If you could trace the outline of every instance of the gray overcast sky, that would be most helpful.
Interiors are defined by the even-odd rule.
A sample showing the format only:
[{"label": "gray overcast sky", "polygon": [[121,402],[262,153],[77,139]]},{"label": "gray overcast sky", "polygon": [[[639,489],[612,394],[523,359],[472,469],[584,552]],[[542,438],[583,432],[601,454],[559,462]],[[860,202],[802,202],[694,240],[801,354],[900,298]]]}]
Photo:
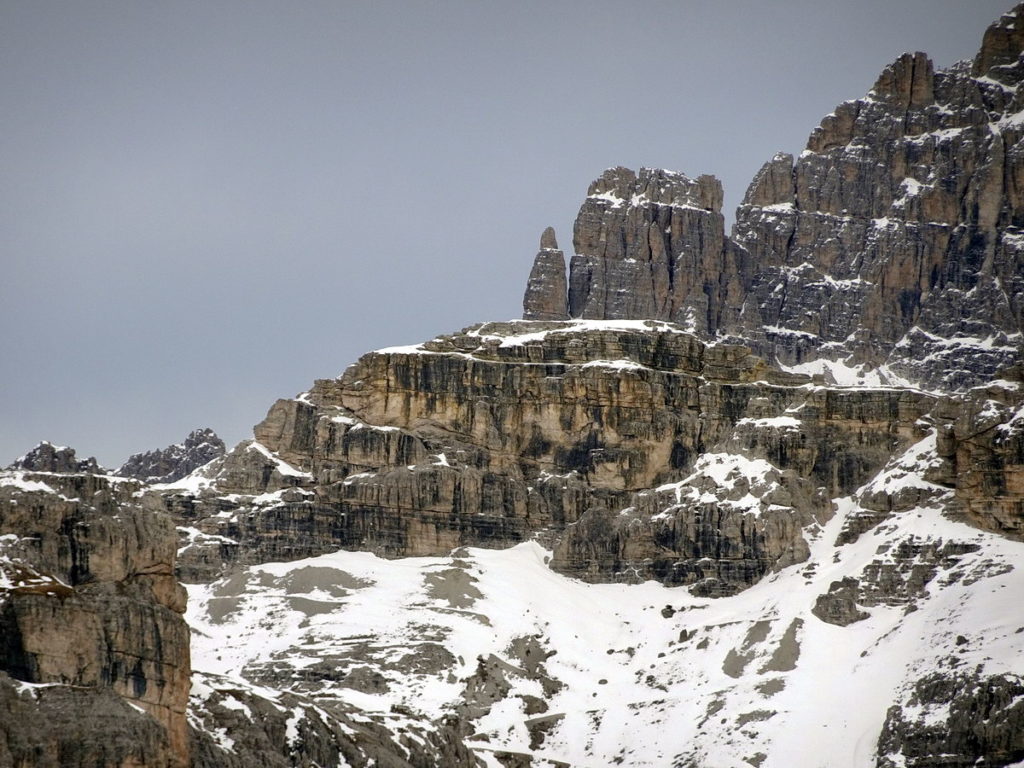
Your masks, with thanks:
[{"label": "gray overcast sky", "polygon": [[1011,6],[1010,0],[678,0],[674,2],[391,2],[216,0],[0,0],[0,382],[0,466],[45,438],[116,467],[129,453],[175,443],[197,426],[212,426],[231,444],[246,437],[276,398],[294,395],[376,347],[415,342],[480,321],[520,316],[523,287],[544,226],[555,225],[563,249],[571,250],[571,223],[589,183],[606,167],[646,165],[720,177],[725,185],[727,219],[760,165],[778,151],[800,152],[810,131],[837,103],[866,93],[883,67],[904,51],[924,50],[942,67],[975,54],[986,26]]}]

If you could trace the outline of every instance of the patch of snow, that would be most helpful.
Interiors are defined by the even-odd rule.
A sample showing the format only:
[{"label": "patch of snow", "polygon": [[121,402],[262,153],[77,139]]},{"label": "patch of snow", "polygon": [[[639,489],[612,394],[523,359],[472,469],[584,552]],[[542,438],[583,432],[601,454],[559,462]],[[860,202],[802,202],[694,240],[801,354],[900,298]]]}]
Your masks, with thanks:
[{"label": "patch of snow", "polygon": [[257,452],[273,462],[278,473],[283,476],[299,477],[301,478],[312,479],[311,473],[302,471],[293,467],[260,443],[254,440],[248,445],[246,450]]},{"label": "patch of snow", "polygon": [[632,360],[594,360],[586,363],[581,366],[583,368],[606,368],[620,371],[629,370],[633,371],[644,370],[649,370],[647,367],[633,361]]},{"label": "patch of snow", "polygon": [[602,201],[610,204],[610,208],[619,208],[626,204],[626,200],[616,195],[611,191],[607,191],[605,192],[588,195],[588,200]]},{"label": "patch of snow", "polygon": [[486,339],[496,339],[501,341],[500,346],[505,347],[519,346],[530,343],[543,341],[548,335],[577,333],[595,331],[661,332],[684,333],[687,332],[673,324],[662,321],[648,320],[575,320],[568,321],[556,328],[508,336],[483,333],[483,328],[473,334]]},{"label": "patch of snow", "polygon": [[817,339],[818,337],[814,334],[803,331],[785,328],[783,327],[771,325],[764,325],[763,329],[765,333],[775,335],[796,336],[811,339]]},{"label": "patch of snow", "polygon": [[937,453],[937,433],[933,429],[927,436],[911,446],[903,453],[889,462],[883,470],[857,491],[857,496],[875,493],[893,494],[903,489],[914,488],[942,493],[947,493],[948,489],[924,479],[924,474],[927,470],[939,467],[942,463]]},{"label": "patch of snow", "polygon": [[745,418],[741,419],[737,422],[737,426],[744,426],[748,425],[763,429],[798,430],[801,426],[802,422],[797,418],[790,416],[776,416],[778,417],[762,418],[757,419],[751,418]]},{"label": "patch of snow", "polygon": [[[545,564],[551,553],[532,542],[503,550],[466,549],[456,557],[382,559],[365,552],[340,552],[291,563],[270,563],[241,570],[249,578],[234,610],[216,623],[208,611],[225,581],[189,587],[188,620],[194,629],[193,668],[237,677],[271,664],[305,686],[303,667],[345,656],[358,644],[360,660],[386,677],[388,688],[365,694],[324,679],[316,695],[358,706],[381,722],[395,722],[394,706],[431,718],[441,718],[462,704],[467,679],[491,653],[508,665],[509,694],[473,724],[488,741],[471,743],[478,756],[491,764],[494,751],[526,751],[538,762],[558,760],[582,766],[623,764],[651,768],[686,762],[714,766],[741,766],[756,751],[769,755],[762,768],[815,768],[826,754],[830,768],[872,768],[877,739],[887,712],[908,682],[940,669],[942,659],[955,652],[966,670],[982,664],[986,673],[1020,672],[1024,649],[1024,615],[1018,595],[1024,594],[1024,569],[1005,570],[975,582],[964,578],[928,592],[912,613],[884,605],[872,607],[868,618],[845,628],[823,623],[810,610],[834,580],[860,576],[881,550],[905,541],[970,541],[983,548],[961,558],[958,568],[972,568],[986,558],[1007,564],[1024,561],[1024,545],[947,519],[927,507],[896,516],[841,548],[833,544],[849,518],[863,512],[854,498],[838,499],[833,517],[811,537],[809,561],[772,573],[738,596],[709,600],[651,582],[638,585],[583,583],[552,572]],[[297,607],[283,585],[289,574],[312,567],[370,582],[308,615]],[[542,662],[547,674],[565,687],[546,693],[527,675],[514,672],[522,662],[508,653],[513,639],[531,636],[554,653]],[[428,588],[428,577],[459,569],[479,593],[466,608],[450,611]],[[530,748],[521,696],[544,696],[550,716],[562,715],[538,749]],[[440,643],[455,660],[441,673],[394,669],[401,658],[425,651],[424,643]],[[753,477],[763,473],[757,462],[724,457],[708,460],[707,471],[730,483],[727,465]],[[969,626],[986,642],[955,647],[955,626]],[[778,671],[769,663],[789,635],[794,657]],[[916,467],[929,456],[929,446],[915,445],[900,459]]]},{"label": "patch of snow", "polygon": [[18,470],[8,471],[0,472],[0,486],[13,487],[25,492],[39,492],[57,495],[57,491],[47,484],[43,482],[35,480],[25,479],[26,471]]},{"label": "patch of snow", "polygon": [[433,354],[429,351],[424,349],[422,343],[413,345],[406,345],[387,347],[375,350],[375,354]]},{"label": "patch of snow", "polygon": [[184,477],[172,483],[154,484],[149,487],[158,491],[184,491],[194,496],[198,495],[204,490],[214,484],[214,479],[207,476],[203,471],[206,467],[200,467]]},{"label": "patch of snow", "polygon": [[865,365],[851,366],[842,361],[821,358],[808,362],[792,365],[777,364],[779,368],[787,372],[811,376],[819,375],[839,387],[875,388],[879,389],[897,387],[920,391],[912,382],[893,372],[886,364],[875,368],[869,368]]}]

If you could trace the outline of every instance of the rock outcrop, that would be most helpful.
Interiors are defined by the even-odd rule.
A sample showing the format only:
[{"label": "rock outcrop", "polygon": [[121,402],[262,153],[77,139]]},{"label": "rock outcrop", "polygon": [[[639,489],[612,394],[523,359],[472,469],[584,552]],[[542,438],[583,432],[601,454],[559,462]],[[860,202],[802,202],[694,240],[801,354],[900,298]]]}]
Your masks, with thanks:
[{"label": "rock outcrop", "polygon": [[116,472],[118,476],[135,478],[149,483],[171,483],[180,479],[224,454],[226,450],[225,444],[211,428],[193,430],[183,443],[175,444],[162,449],[132,455]]},{"label": "rock outcrop", "polygon": [[280,692],[246,685],[238,680],[196,673],[190,711],[193,768],[245,768],[256,765],[272,768],[316,768],[320,766],[341,765],[362,768],[377,766],[442,766],[454,768],[477,768],[479,762],[463,742],[455,721],[431,723],[394,713],[387,725],[374,722],[357,708],[337,701],[315,700],[289,692]]},{"label": "rock outcrop", "polygon": [[[592,184],[576,222],[569,274],[551,228],[544,232],[524,300],[524,321],[479,324],[417,345],[379,350],[294,398],[277,400],[249,439],[229,452],[210,430],[193,432],[183,444],[133,457],[113,476],[45,442],[0,474],[0,764],[55,766],[352,766],[798,765],[829,760],[808,746],[887,766],[1012,765],[1024,760],[1024,616],[1019,605],[1024,527],[1024,265],[1024,5],[991,26],[975,59],[938,72],[924,54],[905,54],[884,71],[869,94],[827,115],[800,156],[776,155],[754,178],[727,238],[718,180],[648,169],[611,168]],[[189,584],[189,614],[200,671],[191,678],[184,594],[174,575]]]},{"label": "rock outcrop", "polygon": [[529,320],[568,320],[566,269],[564,253],[558,248],[554,230],[549,227],[542,234],[539,251],[533,264],[523,302],[523,318]]},{"label": "rock outcrop", "polygon": [[[1016,67],[991,63],[983,50],[974,61],[936,72],[924,53],[904,54],[884,71],[867,97],[843,103],[820,123],[799,158],[782,155],[769,162],[754,181],[738,211],[733,237],[760,267],[742,307],[742,323],[729,331],[749,339],[762,351],[772,350],[784,364],[801,364],[819,357],[890,370],[924,386],[950,391],[982,382],[1021,358],[1024,267],[1017,245],[1024,209],[1014,181],[1024,170],[1020,147],[1022,96],[1017,95],[1022,73]],[[1011,16],[995,26],[1012,24]]]},{"label": "rock outcrop", "polygon": [[75,449],[65,446],[56,446],[47,441],[42,441],[30,451],[17,459],[7,468],[11,470],[25,470],[37,472],[74,473],[103,473],[104,471],[93,457],[83,460],[77,460]]},{"label": "rock outcrop", "polygon": [[842,104],[813,131],[801,156],[778,154],[756,174],[738,210],[732,235],[724,237],[720,185],[712,176],[690,177],[662,170],[613,168],[594,181],[577,217],[568,284],[568,315],[577,318],[669,320],[703,336],[745,343],[764,359],[808,370],[873,373],[883,381],[904,380],[936,390],[964,389],[985,382],[1024,356],[1024,114],[1019,7],[991,26],[975,59],[938,72],[923,53],[905,54],[884,70],[867,96]]},{"label": "rock outcrop", "polygon": [[912,765],[927,768],[976,765],[1009,766],[1024,760],[1024,678],[1011,674],[989,676],[963,672],[950,674],[930,674],[916,681],[909,688],[905,699],[888,710],[878,747],[878,768]]},{"label": "rock outcrop", "polygon": [[[188,734],[185,716],[190,684],[189,635],[184,619],[185,593],[173,576],[177,536],[171,519],[162,512],[156,496],[140,503],[138,483],[91,473],[18,472],[0,472],[0,666],[3,704],[0,755],[8,754],[15,765],[64,766],[188,766]],[[38,719],[22,716],[31,711],[53,718],[52,723],[74,723],[66,729],[38,727]]]},{"label": "rock outcrop", "polygon": [[[180,564],[185,580],[206,580],[227,564],[296,559],[343,548],[366,549],[385,556],[440,555],[462,545],[509,546],[544,531],[556,545],[552,567],[588,580],[657,581],[689,585],[705,595],[731,594],[758,581],[765,573],[807,558],[806,530],[830,517],[833,498],[860,492],[872,526],[925,493],[891,489],[888,478],[911,471],[911,458],[891,467],[892,456],[925,444],[937,481],[926,485],[943,493],[969,480],[947,466],[956,449],[936,454],[935,421],[952,410],[938,397],[915,390],[828,388],[809,378],[774,370],[742,347],[704,344],[672,324],[631,321],[487,323],[416,346],[371,352],[335,380],[322,380],[298,398],[277,401],[250,440],[204,469],[200,492],[192,481],[165,494],[185,528]],[[999,496],[1010,515],[1021,494],[1003,494],[1001,488],[971,492],[980,507]],[[1001,419],[1009,425],[1015,412],[1004,408]]]},{"label": "rock outcrop", "polygon": [[719,324],[722,298],[737,272],[730,260],[733,251],[725,249],[721,183],[711,175],[693,180],[679,173],[643,168],[637,173],[622,167],[609,169],[591,185],[574,226],[574,255],[571,260],[568,300],[569,316],[590,319],[662,319],[672,321],[689,330],[713,334]]}]

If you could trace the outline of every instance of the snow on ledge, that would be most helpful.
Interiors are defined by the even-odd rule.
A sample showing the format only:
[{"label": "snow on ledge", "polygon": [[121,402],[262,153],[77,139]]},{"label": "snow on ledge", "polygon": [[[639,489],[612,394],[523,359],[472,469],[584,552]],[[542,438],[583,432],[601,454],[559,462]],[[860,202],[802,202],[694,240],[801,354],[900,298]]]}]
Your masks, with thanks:
[{"label": "snow on ledge", "polygon": [[311,473],[299,470],[287,463],[260,443],[256,441],[252,441],[245,450],[255,451],[264,456],[275,464],[278,472],[283,476],[299,477],[301,478],[312,479]]}]

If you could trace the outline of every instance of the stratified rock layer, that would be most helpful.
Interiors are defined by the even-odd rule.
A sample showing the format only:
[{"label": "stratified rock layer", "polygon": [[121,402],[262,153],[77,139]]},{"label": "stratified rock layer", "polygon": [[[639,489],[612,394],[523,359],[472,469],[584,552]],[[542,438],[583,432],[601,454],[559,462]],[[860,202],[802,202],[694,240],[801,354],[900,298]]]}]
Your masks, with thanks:
[{"label": "stratified rock layer", "polygon": [[[0,661],[2,695],[5,745],[0,750],[10,755],[14,765],[65,766],[188,766],[188,739],[185,713],[190,684],[189,635],[184,621],[185,593],[173,576],[177,533],[153,496],[143,505],[133,496],[140,484],[95,474],[34,473],[17,471],[0,474]],[[38,721],[18,714],[36,709],[55,722],[76,722],[75,729],[38,729]],[[97,730],[87,739],[79,737],[88,723]],[[37,695],[37,685],[52,686]]]},{"label": "stratified rock layer", "polygon": [[[523,322],[484,324],[416,346],[371,352],[337,379],[322,380],[299,398],[277,401],[249,441],[205,469],[207,490],[175,492],[167,501],[185,524],[186,539],[179,566],[185,580],[207,580],[227,564],[295,559],[343,548],[366,549],[388,557],[443,554],[463,545],[509,546],[543,532],[555,549],[553,568],[592,581],[655,579],[710,595],[730,594],[757,582],[765,573],[807,558],[806,529],[829,518],[834,498],[857,494],[864,509],[841,535],[850,541],[894,512],[933,501],[982,527],[1012,535],[1021,533],[1020,382],[1008,382],[945,399],[913,389],[824,387],[820,381],[774,370],[743,347],[705,344],[672,324],[632,321]],[[927,482],[897,483],[923,461],[929,466]],[[990,458],[985,475],[959,470],[981,453]]]}]

